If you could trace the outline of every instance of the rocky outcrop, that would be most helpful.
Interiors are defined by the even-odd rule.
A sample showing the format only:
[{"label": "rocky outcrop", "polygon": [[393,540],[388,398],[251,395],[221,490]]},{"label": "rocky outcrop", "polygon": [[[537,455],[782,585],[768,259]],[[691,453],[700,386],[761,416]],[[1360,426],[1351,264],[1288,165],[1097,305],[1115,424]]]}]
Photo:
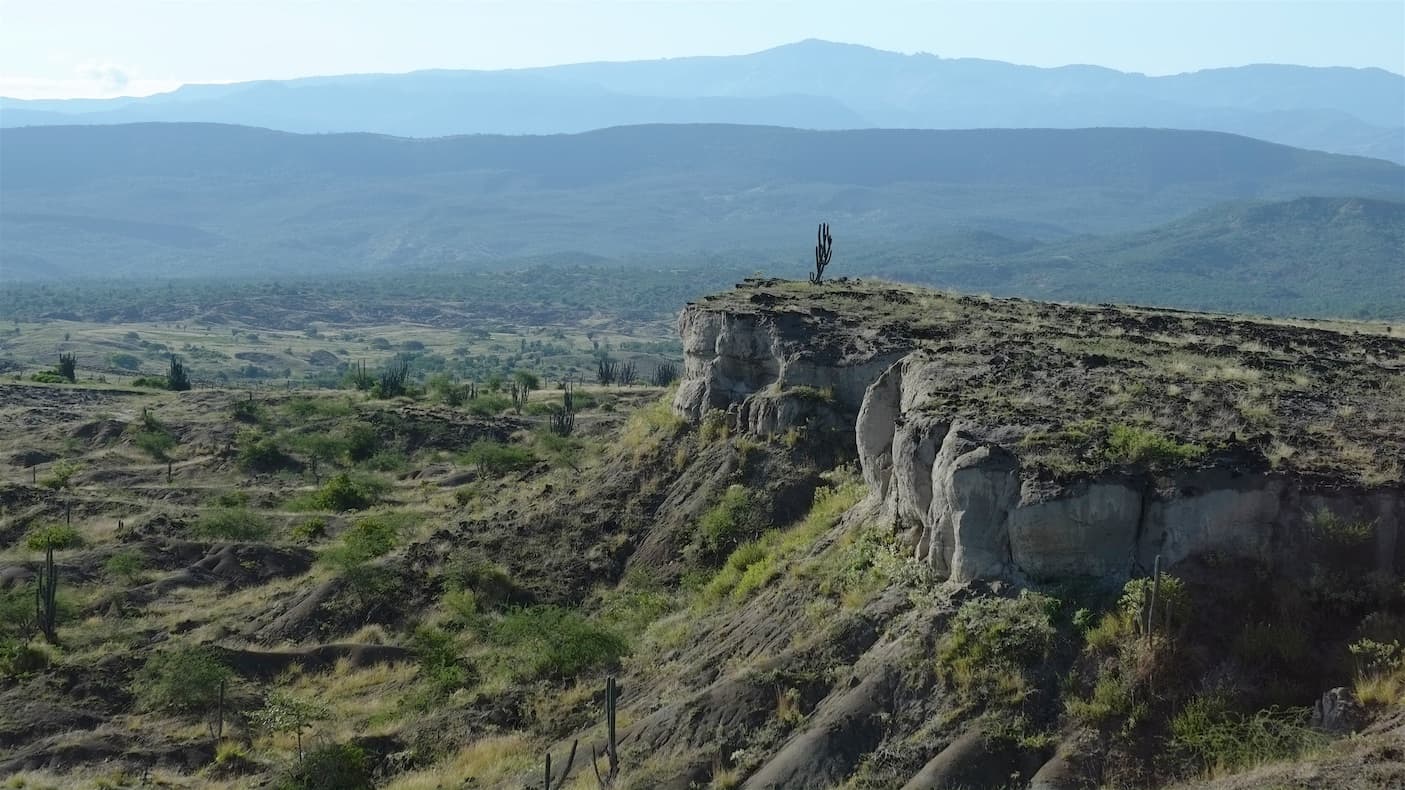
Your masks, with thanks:
[{"label": "rocky outcrop", "polygon": [[711,409],[729,413],[735,427],[760,436],[776,436],[795,426],[849,430],[869,384],[880,372],[910,349],[910,343],[853,327],[837,333],[833,314],[822,310],[782,311],[716,309],[704,304],[689,305],[678,319],[684,353],[684,372],[674,403],[676,412],[695,422]]},{"label": "rocky outcrop", "polygon": [[1405,512],[1405,497],[1399,489],[1366,490],[1315,485],[1294,477],[1212,460],[1205,465],[1153,476],[1141,471],[1113,469],[1093,477],[1054,484],[1027,471],[1000,426],[990,427],[961,415],[933,414],[921,408],[923,388],[943,375],[921,359],[908,358],[891,366],[870,385],[857,418],[856,441],[866,480],[883,517],[906,536],[916,556],[930,564],[940,575],[955,581],[1002,578],[1035,581],[1083,576],[1121,580],[1149,569],[1158,554],[1168,567],[1193,556],[1211,554],[1250,559],[1270,568],[1303,560],[1313,522],[1328,514],[1336,522],[1368,525],[1372,532],[1371,566],[1384,573],[1402,573],[1400,516]]},{"label": "rocky outcrop", "polygon": [[[952,581],[1001,578],[1028,582],[1081,576],[1117,580],[1148,571],[1158,554],[1166,567],[1200,555],[1242,558],[1279,568],[1307,563],[1312,523],[1325,514],[1338,522],[1369,525],[1371,544],[1363,570],[1405,573],[1405,491],[1398,482],[1369,486],[1347,476],[1304,475],[1270,467],[1260,450],[1237,456],[1228,451],[1165,470],[1106,464],[1059,477],[1028,462],[1022,441],[1036,424],[1058,430],[1061,420],[1110,418],[1099,412],[1100,393],[1067,395],[1080,379],[1069,369],[1100,370],[1103,389],[1120,386],[1130,372],[1145,368],[1147,338],[1131,338],[1127,359],[1030,346],[1080,321],[1097,331],[1109,321],[1121,322],[1118,332],[1164,333],[1190,320],[1196,333],[1244,331],[1244,326],[1215,319],[1121,313],[1109,308],[1038,307],[923,294],[891,287],[819,289],[804,293],[771,281],[750,281],[731,294],[688,306],[678,321],[685,354],[684,376],[673,405],[679,414],[696,422],[713,409],[726,414],[734,428],[765,438],[799,427],[826,430],[853,443],[876,512],[905,537],[915,556]],[[1054,393],[1031,393],[1031,403],[1062,398],[1063,414],[1000,414],[961,404],[964,393],[1027,387],[1042,382]],[[1315,330],[1294,341],[1332,349],[1344,371],[1356,362],[1339,337]],[[936,309],[950,313],[949,326],[923,328]],[[1032,311],[1050,313],[1037,333],[1026,326]],[[1333,390],[1323,388],[1316,413],[1332,409]],[[1003,396],[965,402],[1011,404],[1018,399]],[[1393,369],[1370,369],[1369,376],[1401,375]],[[1020,342],[992,340],[1003,332]],[[1280,359],[1262,364],[1284,370]]]}]

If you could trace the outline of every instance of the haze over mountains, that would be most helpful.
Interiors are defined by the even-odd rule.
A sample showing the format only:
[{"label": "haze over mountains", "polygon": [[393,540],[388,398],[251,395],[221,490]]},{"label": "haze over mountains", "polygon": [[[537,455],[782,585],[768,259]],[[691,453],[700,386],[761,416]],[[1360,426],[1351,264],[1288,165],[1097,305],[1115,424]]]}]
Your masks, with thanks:
[{"label": "haze over mountains", "polygon": [[171,93],[136,99],[45,101],[0,100],[0,125],[105,124],[150,121],[235,123],[296,132],[372,132],[419,138],[474,133],[541,134],[578,132],[618,125],[656,123],[739,123],[818,129],[897,128],[990,128],[1126,126],[1224,131],[1300,147],[1405,162],[1405,77],[1382,70],[1255,65],[1157,77],[1079,65],[1047,69],[979,59],[946,59],[930,54],[905,55],[857,46],[810,40],[749,55],[572,65],[505,71],[431,71],[384,75],[355,75],[184,87]]},{"label": "haze over mountains", "polygon": [[1146,129],[809,131],[755,126],[651,125],[556,136],[479,136],[418,140],[364,134],[303,135],[224,125],[138,124],[1,130],[0,277],[10,280],[120,276],[149,277],[391,272],[403,267],[473,270],[545,258],[567,262],[620,261],[662,266],[720,263],[749,270],[800,257],[818,216],[835,225],[843,274],[888,273],[957,287],[1046,296],[1309,313],[1393,314],[1405,300],[1389,283],[1405,252],[1405,167],[1378,160],[1306,151],[1221,133]]}]

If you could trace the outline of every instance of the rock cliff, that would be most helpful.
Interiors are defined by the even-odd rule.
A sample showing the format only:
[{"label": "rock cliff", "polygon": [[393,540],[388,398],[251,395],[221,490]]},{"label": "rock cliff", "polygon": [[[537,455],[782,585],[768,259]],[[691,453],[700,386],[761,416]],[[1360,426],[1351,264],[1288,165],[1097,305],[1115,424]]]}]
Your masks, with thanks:
[{"label": "rock cliff", "polygon": [[837,283],[820,288],[752,279],[732,292],[689,306],[680,318],[686,365],[674,408],[695,422],[716,409],[740,429],[766,438],[794,430],[836,432],[856,455],[870,490],[869,509],[903,536],[915,555],[950,580],[1005,579],[1025,582],[1086,576],[1117,581],[1147,571],[1159,554],[1166,566],[1203,556],[1251,559],[1283,571],[1310,570],[1314,552],[1347,541],[1364,566],[1386,575],[1405,574],[1405,490],[1401,483],[1405,427],[1405,344],[1381,327],[1257,322],[1172,311],[1074,306],[954,296],[883,284]]}]

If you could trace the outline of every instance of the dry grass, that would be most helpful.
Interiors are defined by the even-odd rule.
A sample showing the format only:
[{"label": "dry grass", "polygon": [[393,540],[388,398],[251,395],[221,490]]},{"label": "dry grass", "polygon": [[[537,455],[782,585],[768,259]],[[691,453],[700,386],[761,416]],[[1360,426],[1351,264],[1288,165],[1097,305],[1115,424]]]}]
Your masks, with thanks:
[{"label": "dry grass", "polygon": [[541,758],[537,746],[521,734],[512,734],[485,737],[460,749],[455,755],[431,768],[401,775],[386,786],[386,790],[439,790],[443,788],[458,787],[472,779],[479,787],[489,787],[508,780],[535,767]]}]

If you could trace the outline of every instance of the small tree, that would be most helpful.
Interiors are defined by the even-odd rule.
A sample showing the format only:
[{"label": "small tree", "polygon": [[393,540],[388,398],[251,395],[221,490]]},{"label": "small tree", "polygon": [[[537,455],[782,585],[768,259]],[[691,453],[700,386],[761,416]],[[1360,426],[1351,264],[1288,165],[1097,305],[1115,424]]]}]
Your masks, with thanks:
[{"label": "small tree", "polygon": [[637,377],[637,370],[636,363],[632,360],[623,362],[620,366],[617,377],[618,383],[625,386],[629,386],[635,382]]},{"label": "small tree", "polygon": [[171,710],[181,712],[210,711],[218,705],[222,684],[232,676],[231,670],[206,649],[195,647],[185,647],[157,654],[148,659],[136,676],[134,686],[138,698],[145,708],[155,710]]},{"label": "small tree", "polygon": [[816,271],[810,275],[810,282],[817,285],[822,282],[823,274],[832,257],[832,237],[827,223],[820,223],[818,231],[815,249],[815,261]]},{"label": "small tree", "polygon": [[57,369],[58,374],[70,382],[76,382],[76,355],[71,353],[60,353]]},{"label": "small tree", "polygon": [[317,722],[326,719],[330,713],[324,706],[283,691],[273,691],[266,700],[264,708],[251,714],[251,719],[258,725],[272,732],[291,732],[295,734],[299,760],[304,760],[303,732]]},{"label": "small tree", "polygon": [[166,385],[168,390],[175,391],[187,391],[191,389],[191,382],[185,368],[175,355],[171,355],[167,377]]}]

